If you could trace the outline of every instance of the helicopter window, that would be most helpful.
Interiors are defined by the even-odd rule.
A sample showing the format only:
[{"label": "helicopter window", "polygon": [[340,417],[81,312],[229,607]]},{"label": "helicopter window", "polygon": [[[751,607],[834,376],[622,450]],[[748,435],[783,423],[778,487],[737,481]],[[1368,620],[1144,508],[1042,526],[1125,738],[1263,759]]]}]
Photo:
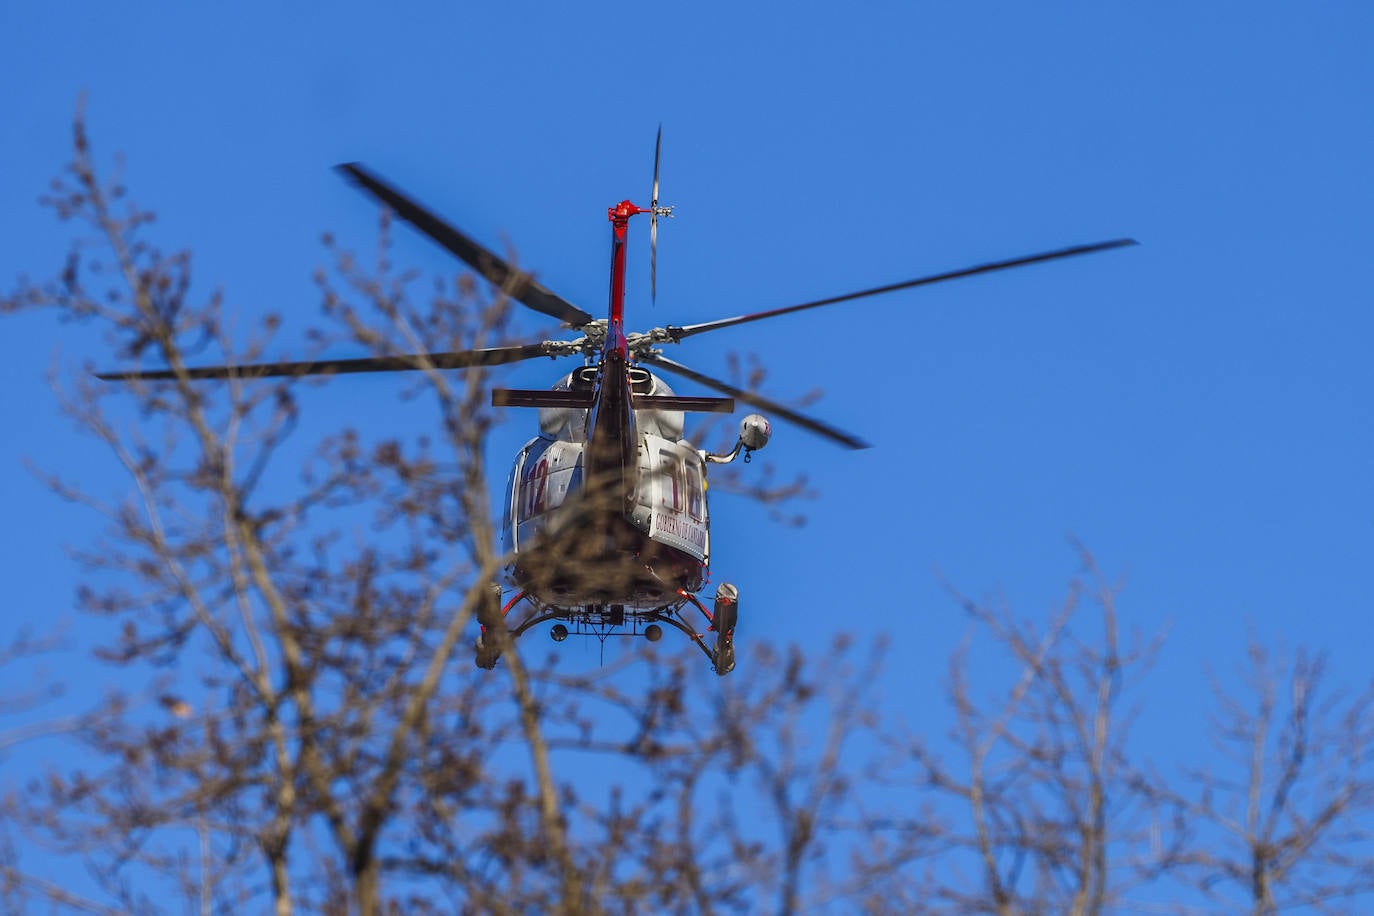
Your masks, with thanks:
[{"label": "helicopter window", "polygon": [[694,520],[702,520],[702,490],[700,474],[697,468],[689,464],[686,468],[686,485],[688,513]]},{"label": "helicopter window", "polygon": [[675,456],[666,450],[660,452],[660,488],[662,505],[671,507],[675,512],[682,509],[679,464]]}]

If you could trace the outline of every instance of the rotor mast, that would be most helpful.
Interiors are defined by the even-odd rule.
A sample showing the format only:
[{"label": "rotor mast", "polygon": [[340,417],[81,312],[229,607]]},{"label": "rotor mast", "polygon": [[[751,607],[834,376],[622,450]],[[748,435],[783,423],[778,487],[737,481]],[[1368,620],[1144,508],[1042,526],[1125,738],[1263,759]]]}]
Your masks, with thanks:
[{"label": "rotor mast", "polygon": [[612,349],[624,356],[628,356],[628,347],[624,330],[624,312],[626,249],[629,219],[635,215],[648,214],[656,221],[659,216],[671,217],[673,208],[669,206],[659,206],[656,198],[649,208],[638,207],[628,199],[608,208],[608,218],[612,225],[612,250],[609,298],[609,316],[605,352]]},{"label": "rotor mast", "polygon": [[624,308],[626,253],[629,219],[635,215],[653,212],[653,208],[640,208],[628,200],[624,200],[608,209],[608,218],[612,225],[612,249],[607,336],[602,353],[609,355],[613,350],[623,359],[628,357],[628,345],[624,330]]}]

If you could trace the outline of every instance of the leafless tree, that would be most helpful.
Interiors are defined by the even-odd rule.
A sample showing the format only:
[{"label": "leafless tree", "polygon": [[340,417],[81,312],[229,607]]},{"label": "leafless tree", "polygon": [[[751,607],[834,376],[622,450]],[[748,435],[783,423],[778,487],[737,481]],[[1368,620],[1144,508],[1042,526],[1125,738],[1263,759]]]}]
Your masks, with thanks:
[{"label": "leafless tree", "polygon": [[1216,753],[1214,763],[1189,769],[1185,783],[1187,790],[1170,794],[1186,815],[1190,840],[1172,859],[1179,878],[1208,902],[1190,909],[1200,912],[1250,912],[1260,916],[1286,911],[1349,913],[1366,905],[1374,884],[1374,683],[1354,697],[1325,687],[1325,656],[1298,649],[1287,657],[1276,656],[1251,639],[1244,695],[1215,686],[1216,707],[1211,728]]},{"label": "leafless tree", "polygon": [[[62,641],[59,633],[37,636],[30,632],[21,632],[0,650],[0,670],[11,684],[28,684],[0,698],[0,773],[4,770],[11,754],[22,749],[23,745],[60,735],[76,733],[94,724],[92,717],[83,712],[52,714],[52,704],[62,696],[62,684],[41,667],[44,661],[59,657]],[[0,901],[7,911],[19,912],[24,900],[35,892],[51,900],[60,901],[74,910],[99,913],[111,911],[19,866],[21,841],[12,833],[14,799],[2,799],[0,803]]]},{"label": "leafless tree", "polygon": [[[51,779],[44,787],[51,836],[108,850],[101,868],[121,907],[150,908],[146,890],[132,891],[120,875],[130,861],[172,876],[181,870],[182,848],[153,841],[173,830],[210,832],[217,875],[205,875],[203,893],[210,905],[220,902],[225,879],[256,853],[266,863],[274,909],[289,913],[294,897],[291,851],[304,826],[317,818],[344,863],[350,889],[362,912],[375,912],[379,897],[375,854],[417,744],[437,728],[435,699],[478,596],[498,564],[484,485],[483,449],[486,424],[479,379],[455,389],[438,373],[428,372],[454,465],[448,490],[450,556],[438,556],[426,526],[437,513],[418,511],[406,479],[420,461],[407,442],[371,441],[352,429],[321,438],[299,480],[282,481],[276,460],[299,426],[299,380],[249,384],[238,378],[216,387],[194,383],[186,369],[198,354],[236,365],[257,359],[279,322],[270,314],[244,347],[232,340],[218,293],[194,302],[190,253],[165,253],[145,239],[152,215],[124,203],[123,188],[100,180],[83,131],[78,124],[75,162],[49,198],[60,213],[90,233],[55,283],[23,289],[10,303],[16,307],[44,307],[101,325],[115,358],[171,367],[171,382],[111,386],[80,376],[63,393],[64,409],[115,456],[133,484],[133,497],[108,502],[54,477],[52,484],[65,497],[87,503],[106,518],[105,537],[83,557],[92,582],[80,595],[85,610],[121,621],[121,638],[100,653],[135,676],[159,678],[159,669],[192,669],[158,715],[119,701],[86,737],[104,767]],[[406,278],[390,277],[384,260],[371,278],[342,256],[339,274],[387,320],[364,328],[354,308],[331,288],[327,302],[356,342],[381,350],[402,346],[424,353],[460,339],[470,346],[501,330],[504,302],[440,295],[426,314],[409,305]],[[361,529],[374,536],[350,540],[343,532]]]},{"label": "leafless tree", "polygon": [[[906,803],[920,813],[870,818],[877,839],[863,874],[872,886],[868,905],[876,911],[1021,914],[1036,913],[1095,914],[1119,911],[1129,889],[1150,876],[1159,852],[1155,841],[1159,808],[1126,753],[1130,710],[1123,706],[1150,663],[1157,641],[1122,638],[1116,604],[1118,585],[1105,580],[1087,552],[1080,550],[1086,573],[1073,581],[1066,599],[1045,623],[1020,619],[1003,603],[955,596],[973,623],[976,635],[951,660],[947,701],[956,721],[943,745],[918,736],[897,744],[898,760],[888,781],[910,787]],[[1003,666],[1009,677],[998,689],[970,677],[970,653],[989,652],[982,667]]]}]

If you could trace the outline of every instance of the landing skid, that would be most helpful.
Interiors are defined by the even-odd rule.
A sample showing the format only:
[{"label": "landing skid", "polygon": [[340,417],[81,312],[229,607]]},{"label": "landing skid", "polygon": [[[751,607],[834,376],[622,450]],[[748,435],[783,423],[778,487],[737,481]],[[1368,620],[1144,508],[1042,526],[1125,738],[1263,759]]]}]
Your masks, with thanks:
[{"label": "landing skid", "polygon": [[[501,649],[488,643],[487,632],[492,626],[503,625],[512,610],[523,601],[530,605],[530,613],[508,632],[512,640],[541,623],[557,620],[549,635],[560,643],[569,635],[590,636],[603,640],[612,636],[642,636],[656,643],[662,636],[661,625],[671,626],[685,635],[704,652],[717,674],[723,676],[735,668],[734,632],[738,619],[738,589],[726,582],[717,589],[712,612],[692,593],[679,589],[679,601],[648,610],[617,605],[587,605],[572,607],[544,605],[527,592],[521,591],[503,605],[489,598],[478,612],[481,631],[476,643],[476,665],[485,669],[494,668]],[[707,632],[716,632],[715,647],[708,646],[705,637],[691,626],[684,611],[689,605],[696,608],[708,623]]]}]

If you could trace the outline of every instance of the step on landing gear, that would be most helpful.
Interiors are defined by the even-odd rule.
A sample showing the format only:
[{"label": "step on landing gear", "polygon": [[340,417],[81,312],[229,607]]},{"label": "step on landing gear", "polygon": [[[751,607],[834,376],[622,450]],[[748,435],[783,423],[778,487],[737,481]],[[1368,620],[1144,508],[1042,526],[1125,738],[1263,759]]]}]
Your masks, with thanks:
[{"label": "step on landing gear", "polygon": [[728,583],[722,583],[717,590],[714,602],[712,629],[717,633],[714,657],[714,666],[717,674],[723,676],[733,670],[736,663],[734,641],[734,633],[738,618],[738,588]]}]

